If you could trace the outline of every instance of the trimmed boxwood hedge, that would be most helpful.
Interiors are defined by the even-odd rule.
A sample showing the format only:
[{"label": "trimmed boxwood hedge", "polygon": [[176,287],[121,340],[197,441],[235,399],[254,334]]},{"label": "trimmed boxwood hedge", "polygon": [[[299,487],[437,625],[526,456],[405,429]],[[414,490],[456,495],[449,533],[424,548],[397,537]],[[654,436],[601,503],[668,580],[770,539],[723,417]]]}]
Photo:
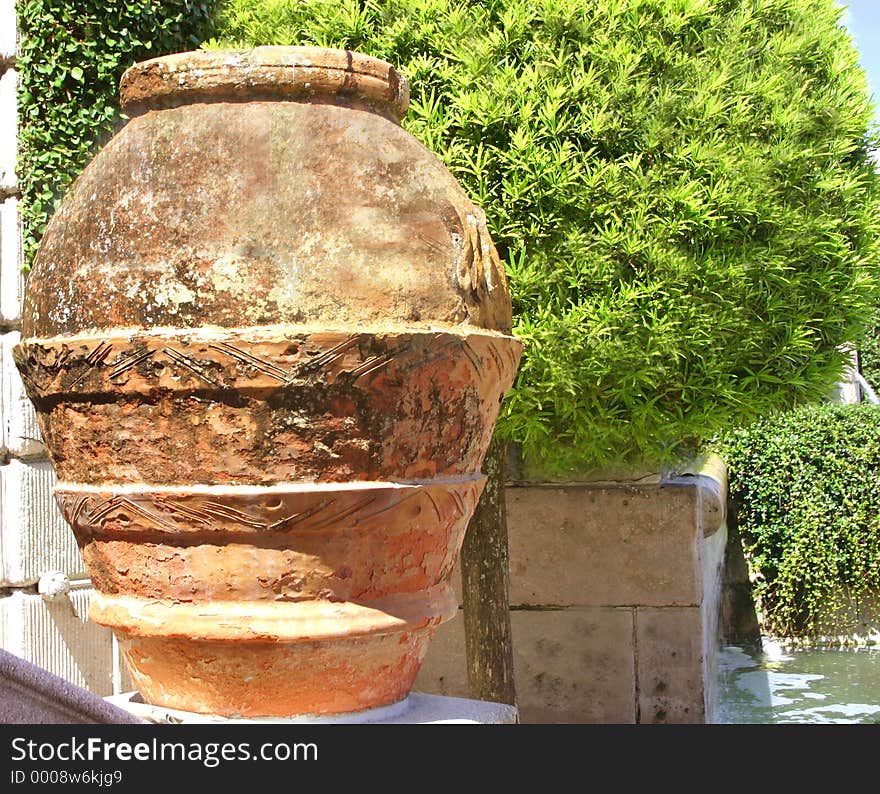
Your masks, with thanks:
[{"label": "trimmed boxwood hedge", "polygon": [[765,631],[776,636],[812,638],[838,634],[838,628],[852,623],[852,614],[860,609],[864,620],[879,620],[876,597],[880,591],[880,407],[861,404],[812,407],[761,420],[727,434],[717,448],[728,463],[730,491]]}]

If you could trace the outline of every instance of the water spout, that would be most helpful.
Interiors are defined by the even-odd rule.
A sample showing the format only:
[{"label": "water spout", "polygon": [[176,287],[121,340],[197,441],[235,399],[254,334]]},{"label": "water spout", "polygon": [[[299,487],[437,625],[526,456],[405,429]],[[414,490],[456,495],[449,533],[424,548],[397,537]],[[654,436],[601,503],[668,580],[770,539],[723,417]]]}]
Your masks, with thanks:
[{"label": "water spout", "polygon": [[859,384],[864,400],[871,404],[880,404],[880,400],[874,390],[865,378],[858,372],[854,372],[853,374],[856,381]]}]

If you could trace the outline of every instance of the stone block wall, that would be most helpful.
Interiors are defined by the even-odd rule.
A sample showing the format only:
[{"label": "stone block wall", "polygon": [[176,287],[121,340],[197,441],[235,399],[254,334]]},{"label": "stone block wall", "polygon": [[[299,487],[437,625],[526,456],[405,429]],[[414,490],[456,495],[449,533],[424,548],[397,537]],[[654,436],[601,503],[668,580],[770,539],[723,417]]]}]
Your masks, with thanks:
[{"label": "stone block wall", "polygon": [[[522,722],[584,723],[707,722],[712,718],[722,563],[726,540],[723,470],[660,482],[511,485],[506,489],[510,559],[510,596],[515,680]],[[441,626],[416,683],[417,690],[467,697],[463,620],[461,616]]]},{"label": "stone block wall", "polygon": [[16,173],[17,123],[16,21],[14,0],[0,0],[0,427],[0,647],[102,697],[132,688],[111,632],[87,621],[87,610],[92,591],[72,532],[63,520],[51,493],[56,478],[46,456],[34,413],[10,354],[19,340],[23,287],[19,195]]}]

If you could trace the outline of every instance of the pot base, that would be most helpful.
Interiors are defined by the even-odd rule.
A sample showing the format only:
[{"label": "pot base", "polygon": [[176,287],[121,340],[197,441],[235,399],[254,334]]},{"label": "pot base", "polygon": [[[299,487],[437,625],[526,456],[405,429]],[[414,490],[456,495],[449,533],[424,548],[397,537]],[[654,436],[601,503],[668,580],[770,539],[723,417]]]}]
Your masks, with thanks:
[{"label": "pot base", "polygon": [[458,605],[451,587],[446,582],[428,591],[390,596],[370,604],[347,602],[236,602],[176,603],[94,593],[89,618],[115,632],[135,686],[148,704],[229,718],[292,717],[303,715],[330,715],[381,707],[404,699],[410,690],[437,626],[454,615]]},{"label": "pot base", "polygon": [[117,635],[135,686],[147,703],[172,709],[229,718],[293,718],[306,715],[329,716],[375,709],[401,701],[409,694],[436,626],[413,632],[362,637],[325,642],[244,643]]},{"label": "pot base", "polygon": [[172,709],[145,704],[137,691],[106,697],[110,703],[127,711],[138,718],[154,724],[246,724],[250,725],[269,724],[307,725],[391,724],[519,724],[517,707],[507,704],[411,691],[408,697],[391,705],[355,712],[326,716],[304,715],[286,718],[264,718],[236,719]]}]

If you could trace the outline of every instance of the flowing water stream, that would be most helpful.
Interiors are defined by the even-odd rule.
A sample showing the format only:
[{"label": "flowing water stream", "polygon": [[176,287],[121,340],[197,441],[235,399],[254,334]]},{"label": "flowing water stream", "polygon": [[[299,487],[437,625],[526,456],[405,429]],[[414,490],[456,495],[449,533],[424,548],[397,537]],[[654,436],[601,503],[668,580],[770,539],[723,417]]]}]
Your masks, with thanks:
[{"label": "flowing water stream", "polygon": [[718,677],[717,704],[713,722],[720,723],[857,723],[880,724],[880,648],[875,646],[847,649],[829,648],[793,649],[765,639],[761,647],[728,645],[722,648],[718,660]]}]

